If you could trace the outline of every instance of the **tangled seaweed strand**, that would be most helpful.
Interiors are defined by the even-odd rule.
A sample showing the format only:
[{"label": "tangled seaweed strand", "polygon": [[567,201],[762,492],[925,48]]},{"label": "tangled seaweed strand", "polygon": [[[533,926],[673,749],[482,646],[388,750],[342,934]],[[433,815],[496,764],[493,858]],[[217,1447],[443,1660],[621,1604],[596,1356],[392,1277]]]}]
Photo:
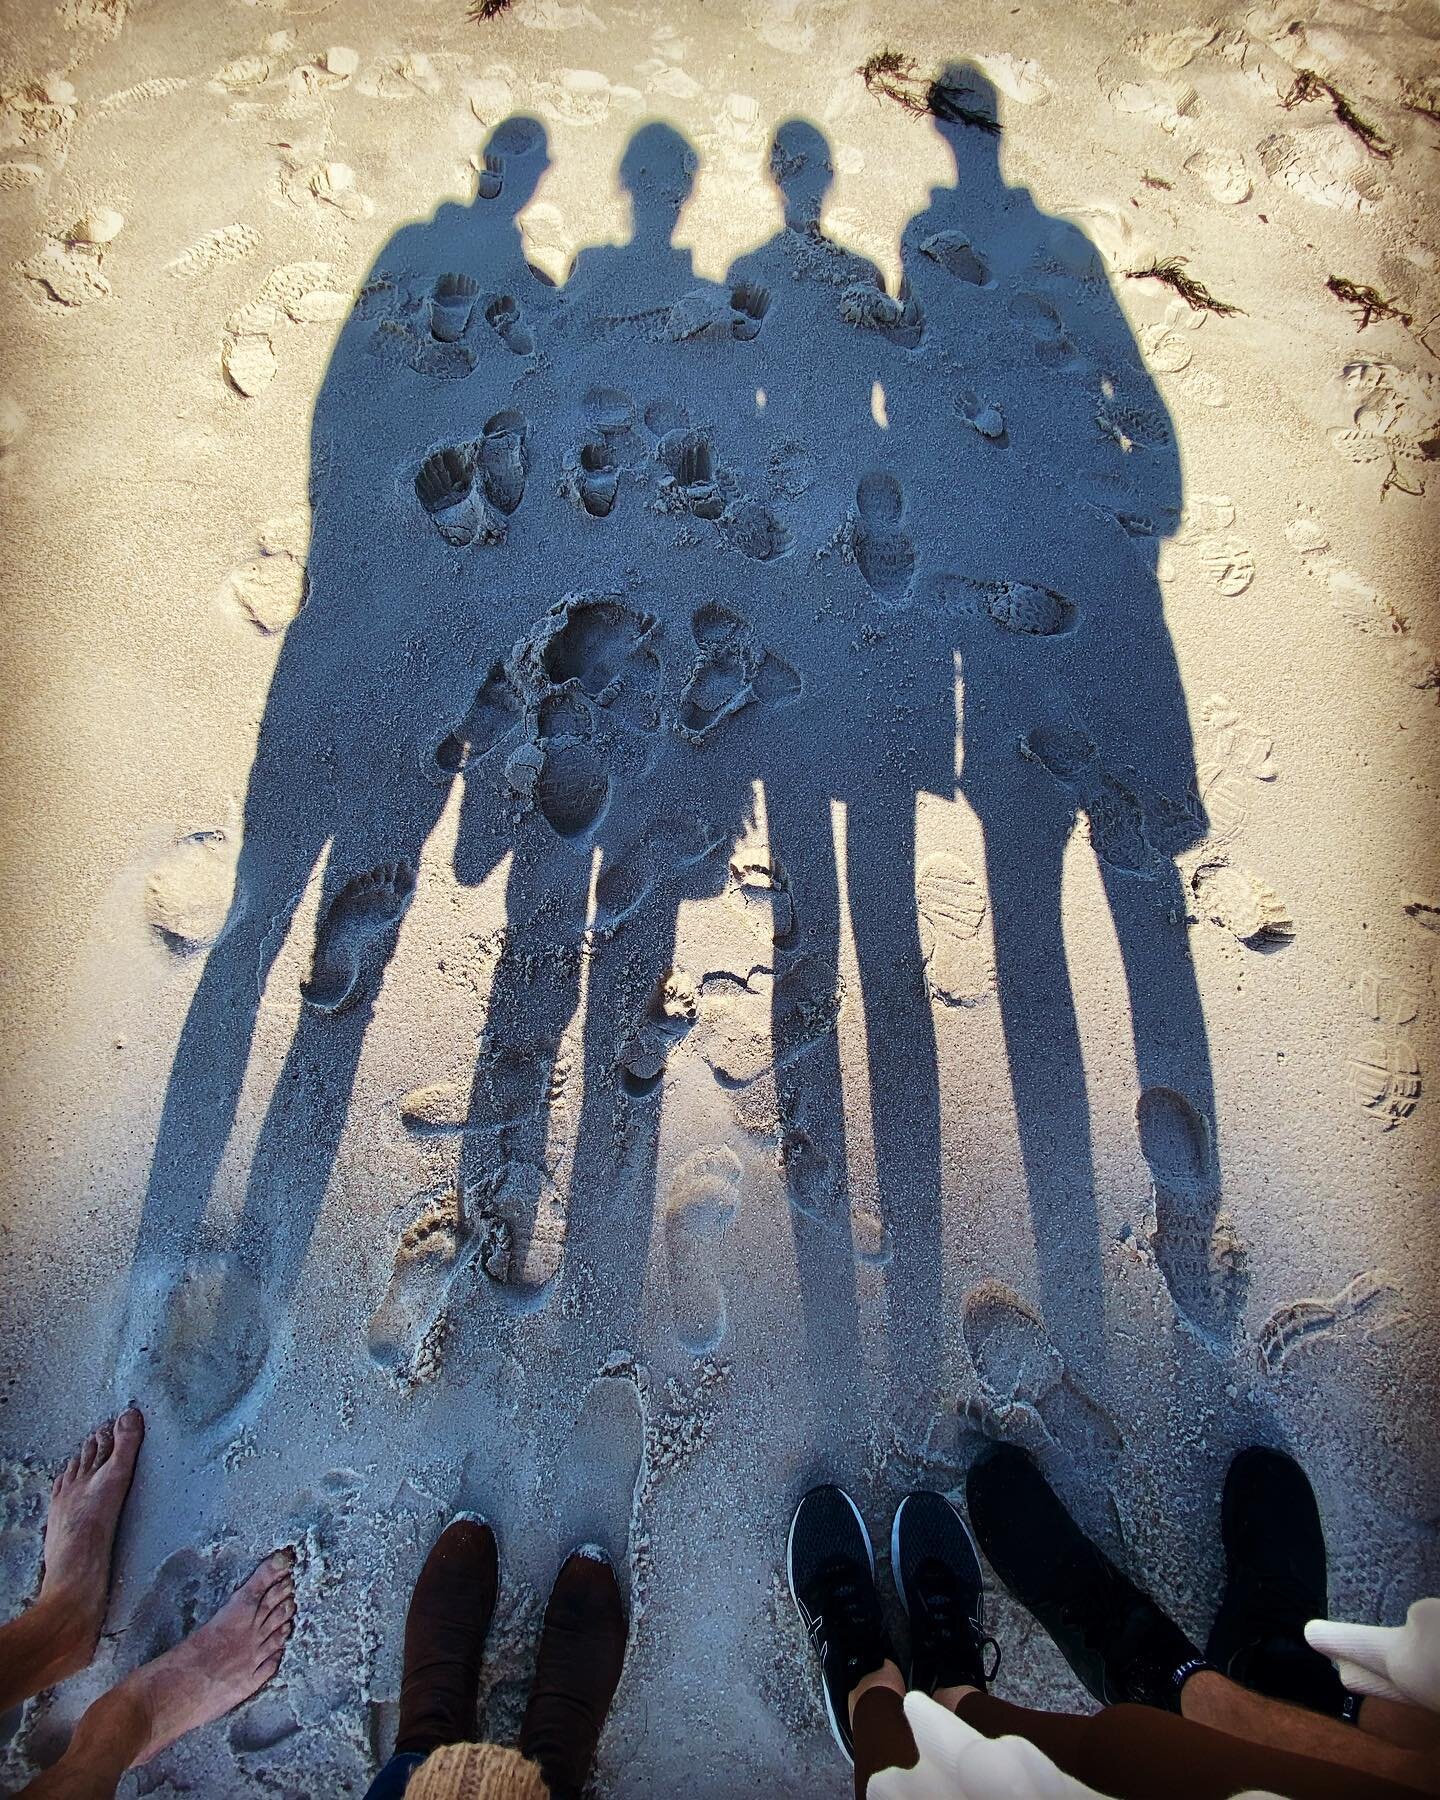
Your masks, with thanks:
[{"label": "tangled seaweed strand", "polygon": [[472,0],[468,11],[471,22],[480,23],[493,19],[508,10],[513,3],[513,0]]},{"label": "tangled seaweed strand", "polygon": [[1300,70],[1290,91],[1283,98],[1281,104],[1288,110],[1305,101],[1323,97],[1329,99],[1336,119],[1360,139],[1370,153],[1384,160],[1393,158],[1395,146],[1388,142],[1378,128],[1361,118],[1347,99],[1329,82],[1312,70]]},{"label": "tangled seaweed strand", "polygon": [[1219,300],[1200,282],[1184,272],[1184,267],[1188,259],[1177,256],[1161,260],[1157,259],[1145,268],[1124,271],[1129,279],[1155,279],[1169,286],[1182,297],[1193,310],[1210,312],[1224,316],[1234,315],[1243,311],[1238,306]]},{"label": "tangled seaweed strand", "polygon": [[1343,278],[1332,276],[1327,279],[1326,288],[1344,304],[1357,310],[1357,330],[1363,330],[1375,319],[1395,319],[1408,328],[1412,323],[1412,317],[1403,311],[1391,301],[1386,299],[1373,287],[1355,283]]},{"label": "tangled seaweed strand", "polygon": [[964,103],[964,90],[937,80],[928,80],[919,74],[912,59],[893,49],[885,49],[870,57],[857,71],[870,93],[890,99],[911,114],[918,116],[929,114],[947,122],[958,123],[999,135],[1002,129],[998,120],[989,114]]}]

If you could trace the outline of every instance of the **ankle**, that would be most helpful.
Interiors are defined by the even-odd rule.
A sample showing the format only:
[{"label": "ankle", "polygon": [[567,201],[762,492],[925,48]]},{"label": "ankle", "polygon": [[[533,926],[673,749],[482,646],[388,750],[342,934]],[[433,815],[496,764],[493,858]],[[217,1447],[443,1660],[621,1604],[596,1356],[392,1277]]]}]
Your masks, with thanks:
[{"label": "ankle", "polygon": [[894,1661],[886,1658],[877,1669],[862,1677],[850,1692],[847,1699],[848,1714],[852,1724],[857,1705],[862,1697],[871,1690],[877,1688],[887,1689],[903,1697],[906,1691],[905,1683],[899,1667]]},{"label": "ankle", "polygon": [[1244,1693],[1232,1680],[1212,1667],[1202,1666],[1189,1675],[1180,1686],[1178,1710],[1183,1718],[1202,1724],[1221,1725],[1226,1717],[1233,1713],[1236,1697]]},{"label": "ankle", "polygon": [[86,1710],[76,1725],[67,1754],[78,1754],[90,1765],[113,1767],[117,1778],[139,1761],[151,1734],[153,1710],[148,1697],[142,1668],[96,1699]]},{"label": "ankle", "polygon": [[73,1586],[47,1582],[26,1616],[38,1640],[46,1646],[43,1654],[44,1686],[52,1686],[84,1670],[93,1659],[98,1642],[99,1632],[92,1610]]},{"label": "ankle", "polygon": [[986,1691],[982,1686],[961,1685],[937,1688],[931,1696],[937,1704],[952,1712],[956,1711],[963,1700],[974,1694],[982,1694]]}]

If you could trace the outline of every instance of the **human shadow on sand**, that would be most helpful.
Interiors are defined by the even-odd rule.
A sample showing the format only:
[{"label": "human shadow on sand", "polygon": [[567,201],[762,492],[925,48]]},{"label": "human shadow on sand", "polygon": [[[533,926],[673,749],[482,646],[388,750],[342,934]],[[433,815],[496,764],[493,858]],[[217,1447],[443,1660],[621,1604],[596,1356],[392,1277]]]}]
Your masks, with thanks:
[{"label": "human shadow on sand", "polygon": [[[860,1292],[871,1264],[884,1294],[884,1404],[929,1404],[956,1336],[944,1319],[941,1192],[981,1209],[970,1115],[942,1124],[937,1026],[998,995],[1029,1199],[1039,1295],[1052,1336],[1082,1371],[1103,1360],[1103,1285],[1085,1081],[1061,926],[1061,859],[1083,819],[1125,961],[1141,1094],[1140,1132],[1160,1189],[1157,1253],[1180,1311],[1214,1340],[1229,1328],[1208,1264],[1218,1185],[1209,1066],[1174,857],[1204,835],[1190,732],[1154,568],[1181,501],[1174,434],[1089,241],[1002,178],[993,133],[936,118],[957,174],[905,230],[899,291],[820,228],[831,163],[823,134],[799,119],[776,132],[770,165],[785,217],[777,234],[712,284],[673,241],[696,153],[668,126],[639,129],[620,166],[633,217],[628,243],[583,251],[559,287],[528,264],[515,218],[547,167],[544,130],[516,117],[495,129],[478,198],[402,230],[385,246],[336,345],[314,415],[308,602],[285,634],[256,747],[233,907],[202,974],[171,1072],[134,1264],[123,1379],[162,1390],[192,1427],[217,1425],[264,1385],[336,1160],[366,1033],[434,832],[458,788],[454,873],[463,888],[505,876],[506,927],[479,959],[489,992],[464,1093],[421,1083],[400,1110],[414,1137],[458,1139],[453,1178],[409,1219],[367,1337],[375,1361],[413,1380],[462,1275],[509,1330],[539,1312],[577,1380],[643,1328],[665,1093],[678,1057],[699,1058],[731,1100],[745,1157],[778,1164],[791,1214],[816,1441],[853,1452],[869,1428]],[[745,1165],[726,1145],[699,1145],[659,1196],[678,1344],[699,1355],[723,1341],[727,1309],[707,1260],[735,1207]],[[316,927],[296,1022],[236,1207],[214,1200],[268,977],[298,910]],[[732,922],[719,967],[675,967],[681,904],[726,896]],[[961,793],[979,818],[982,857],[918,835],[925,808]],[[842,1086],[839,1022],[847,998],[863,1017],[865,1093]],[[943,80],[994,111],[983,77],[956,65]]]}]

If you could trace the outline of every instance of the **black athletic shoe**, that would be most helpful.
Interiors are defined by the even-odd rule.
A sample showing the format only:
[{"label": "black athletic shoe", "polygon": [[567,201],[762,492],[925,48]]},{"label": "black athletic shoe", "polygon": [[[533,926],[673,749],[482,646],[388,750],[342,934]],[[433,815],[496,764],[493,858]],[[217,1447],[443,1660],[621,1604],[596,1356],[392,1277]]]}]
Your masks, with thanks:
[{"label": "black athletic shoe", "polygon": [[1178,1711],[1181,1681],[1206,1663],[1182,1631],[1081,1532],[1028,1455],[1014,1446],[999,1446],[970,1470],[966,1488],[971,1522],[982,1549],[1002,1581],[1045,1627],[1080,1680],[1101,1703],[1136,1702]]},{"label": "black athletic shoe", "polygon": [[1317,1505],[1309,1481],[1294,1460],[1279,1451],[1256,1447],[1240,1451],[1227,1472],[1222,1501],[1222,1535],[1227,1561],[1226,1583],[1207,1649],[1209,1662],[1240,1684],[1266,1695],[1338,1717],[1346,1708],[1347,1694],[1333,1665],[1304,1641],[1305,1622],[1328,1615],[1325,1547]]},{"label": "black athletic shoe", "polygon": [[[985,1631],[983,1580],[978,1554],[969,1530],[958,1510],[943,1495],[922,1491],[907,1495],[895,1512],[891,1538],[891,1567],[898,1595],[909,1619],[911,1639],[910,1687],[931,1695],[939,1688],[967,1684],[984,1690],[999,1668],[999,1646]],[[987,1671],[987,1650],[994,1651]]]},{"label": "black athletic shoe", "polygon": [[847,1698],[860,1679],[893,1657],[875,1589],[873,1552],[863,1520],[852,1499],[835,1485],[815,1487],[802,1498],[791,1523],[787,1548],[787,1573],[791,1594],[819,1658],[826,1709],[833,1733],[847,1758],[853,1762],[853,1744]]}]

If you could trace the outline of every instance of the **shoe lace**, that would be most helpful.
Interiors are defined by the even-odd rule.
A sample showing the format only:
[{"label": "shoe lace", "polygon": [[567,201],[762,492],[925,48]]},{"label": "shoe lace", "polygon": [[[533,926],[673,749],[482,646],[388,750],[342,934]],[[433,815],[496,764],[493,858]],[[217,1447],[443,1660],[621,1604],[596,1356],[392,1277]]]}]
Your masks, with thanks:
[{"label": "shoe lace", "polygon": [[[932,1563],[925,1568],[922,1591],[927,1651],[933,1661],[941,1664],[958,1653],[967,1660],[973,1654],[978,1664],[980,1673],[987,1684],[995,1678],[1000,1663],[1000,1649],[997,1641],[983,1630],[983,1614],[974,1617],[963,1605],[956,1587],[942,1564]],[[986,1669],[987,1652],[993,1652],[993,1659]]]},{"label": "shoe lace", "polygon": [[872,1583],[867,1573],[863,1576],[847,1558],[835,1562],[827,1572],[824,1605],[812,1621],[809,1630],[818,1645],[823,1639],[845,1663],[857,1660],[864,1641],[877,1635],[880,1624]]}]

